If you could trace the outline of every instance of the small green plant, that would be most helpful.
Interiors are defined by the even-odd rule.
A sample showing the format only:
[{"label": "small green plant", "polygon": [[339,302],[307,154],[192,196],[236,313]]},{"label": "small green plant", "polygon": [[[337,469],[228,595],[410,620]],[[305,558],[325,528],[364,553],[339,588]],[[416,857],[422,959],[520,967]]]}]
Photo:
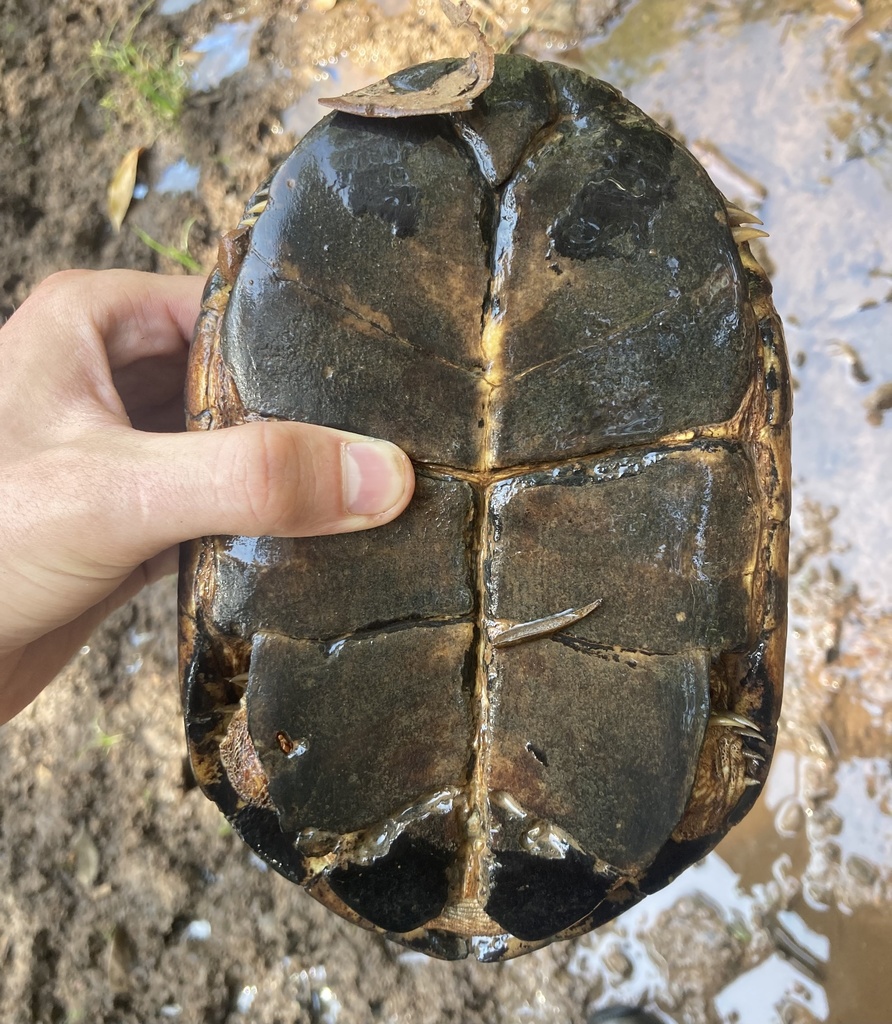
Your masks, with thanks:
[{"label": "small green plant", "polygon": [[91,77],[110,86],[100,103],[103,108],[125,115],[132,111],[168,123],[177,120],[181,112],[186,93],[187,82],[178,47],[174,47],[167,53],[156,50],[148,43],[137,44],[133,42],[133,34],[149,3],[139,11],[120,42],[112,42],[113,27],[104,40],[96,40],[91,47],[89,64]]},{"label": "small green plant", "polygon": [[105,731],[98,721],[94,722],[95,736],[90,746],[94,749],[103,750],[106,754],[124,738],[123,734],[111,734]]},{"label": "small green plant", "polygon": [[188,237],[194,222],[194,218],[187,221],[183,229],[183,236],[180,246],[168,246],[157,241],[141,228],[134,226],[133,229],[142,242],[155,252],[178,263],[191,273],[199,273],[202,269],[201,264],[188,253]]}]

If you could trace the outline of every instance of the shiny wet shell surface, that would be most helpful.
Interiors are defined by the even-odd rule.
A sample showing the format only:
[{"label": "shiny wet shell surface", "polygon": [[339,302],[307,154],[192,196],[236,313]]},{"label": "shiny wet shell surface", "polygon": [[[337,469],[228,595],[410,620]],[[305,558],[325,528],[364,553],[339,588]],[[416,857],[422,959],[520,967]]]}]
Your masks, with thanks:
[{"label": "shiny wet shell surface", "polygon": [[205,538],[184,550],[182,584],[184,692],[188,738],[198,780],[259,854],[341,915],[437,956],[501,959],[595,927],[659,887],[711,847],[751,804],[767,773],[779,706],[784,647],[789,391],[781,334],[764,276],[734,232],[741,222],[690,154],[611,88],[570,70],[520,57],[498,57],[495,81],[469,114],[379,121],[335,113],[315,127],[249,203],[236,255],[211,277],[193,349],[188,402],[191,426],[206,430],[258,418],[306,420],[389,438],[410,453],[417,473],[416,497],[398,521],[370,532],[312,539]]}]

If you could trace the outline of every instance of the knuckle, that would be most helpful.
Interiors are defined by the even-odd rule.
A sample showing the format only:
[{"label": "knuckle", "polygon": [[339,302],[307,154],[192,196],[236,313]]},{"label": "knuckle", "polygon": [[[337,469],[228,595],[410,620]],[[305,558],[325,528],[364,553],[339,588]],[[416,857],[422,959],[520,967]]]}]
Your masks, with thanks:
[{"label": "knuckle", "polygon": [[235,436],[236,446],[232,460],[229,481],[230,491],[239,512],[260,532],[270,534],[289,534],[298,527],[306,507],[307,459],[294,432],[277,423],[257,423]]},{"label": "knuckle", "polygon": [[57,271],[45,279],[33,290],[20,309],[22,327],[41,325],[51,332],[63,329],[75,333],[84,318],[84,311],[90,307],[88,297],[94,287],[96,271],[74,269]]},{"label": "knuckle", "polygon": [[42,302],[53,302],[70,300],[72,296],[80,296],[83,290],[91,280],[95,272],[81,269],[58,270],[41,282],[32,292],[32,296]]}]

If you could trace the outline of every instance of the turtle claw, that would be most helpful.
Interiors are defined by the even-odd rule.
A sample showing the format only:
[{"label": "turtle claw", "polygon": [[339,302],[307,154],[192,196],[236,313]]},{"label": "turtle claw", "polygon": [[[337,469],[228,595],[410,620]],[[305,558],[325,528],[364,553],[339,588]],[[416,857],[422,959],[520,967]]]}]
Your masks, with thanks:
[{"label": "turtle claw", "polygon": [[739,206],[726,200],[725,200],[728,222],[733,228],[745,224],[755,224],[762,225],[764,222],[755,215],[748,212]]},{"label": "turtle claw", "polygon": [[254,196],[255,201],[245,212],[239,223],[239,229],[253,227],[260,216],[267,207],[269,200],[269,189],[265,188],[258,191]]},{"label": "turtle claw", "polygon": [[720,713],[712,713],[711,720],[714,724],[724,726],[741,736],[745,736],[765,742],[765,738],[753,722],[741,715],[728,711]]},{"label": "turtle claw", "polygon": [[742,226],[732,226],[732,235],[735,242],[739,245],[750,241],[757,238],[769,237],[768,232],[756,227]]},{"label": "turtle claw", "polygon": [[512,625],[497,632],[491,632],[491,642],[494,647],[505,647],[531,639],[556,633],[588,616],[601,605],[603,599],[599,599],[580,608],[571,608],[537,619]]}]

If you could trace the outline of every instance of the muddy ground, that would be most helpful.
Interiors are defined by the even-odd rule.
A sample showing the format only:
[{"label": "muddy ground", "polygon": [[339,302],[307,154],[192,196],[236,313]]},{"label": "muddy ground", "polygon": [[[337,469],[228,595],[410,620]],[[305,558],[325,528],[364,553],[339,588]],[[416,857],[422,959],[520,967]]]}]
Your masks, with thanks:
[{"label": "muddy ground", "polygon": [[[708,859],[613,926],[502,966],[435,963],[342,923],[257,861],[195,787],[185,761],[176,672],[173,581],[161,583],[107,622],[50,689],[0,735],[0,1022],[407,1022],[584,1022],[598,1008],[618,1001],[649,1006],[664,1022],[887,1024],[892,1020],[892,685],[891,426],[885,410],[892,378],[892,258],[891,5],[834,0],[491,2],[480,6],[494,40],[610,78],[693,147],[729,197],[760,213],[772,234],[759,253],[773,274],[797,378],[792,620],[787,695],[779,753],[762,803]],[[315,96],[375,79],[404,64],[465,48],[424,0],[253,2],[162,0],[142,6],[122,0],[0,0],[0,236],[0,312],[7,314],[51,271],[74,266],[187,272],[178,260],[156,253],[133,229],[209,267],[219,233],[237,222],[245,196],[317,116]],[[178,46],[187,89],[183,110],[171,119],[139,100],[120,73],[103,81],[90,71],[95,46],[128,38],[144,55],[164,66]],[[123,156],[141,145],[137,196],[119,233],[110,224],[105,191]]]}]

